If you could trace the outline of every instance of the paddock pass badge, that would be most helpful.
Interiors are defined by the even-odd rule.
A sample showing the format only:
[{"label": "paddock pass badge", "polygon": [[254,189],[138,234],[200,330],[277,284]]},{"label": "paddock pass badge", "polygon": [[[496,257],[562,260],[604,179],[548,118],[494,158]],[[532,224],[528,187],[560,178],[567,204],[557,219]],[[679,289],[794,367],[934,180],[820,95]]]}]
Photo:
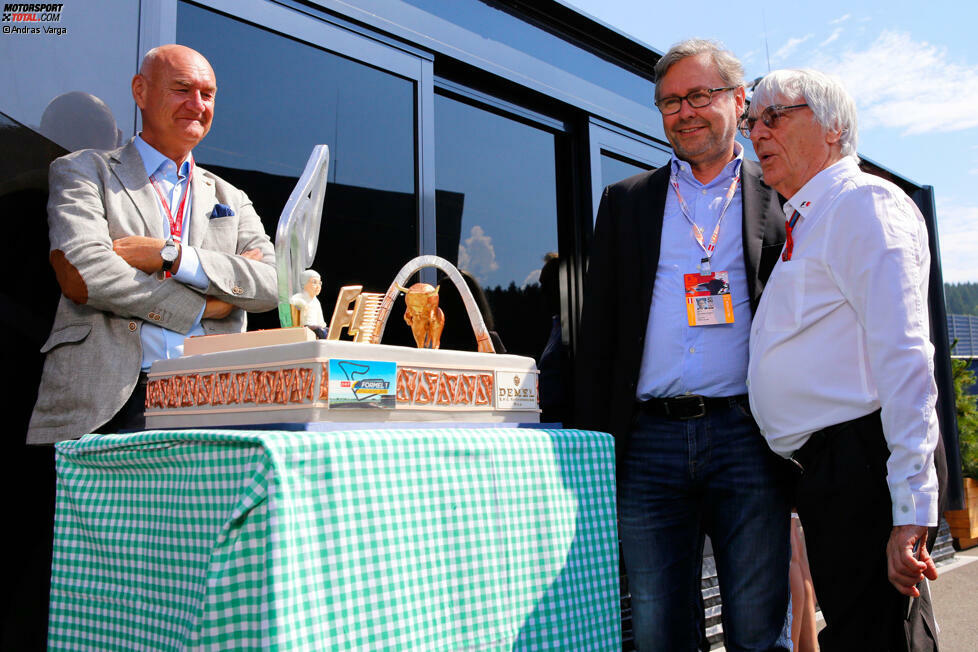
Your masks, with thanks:
[{"label": "paddock pass badge", "polygon": [[689,326],[699,326],[725,324],[734,322],[734,316],[728,278],[728,272],[722,271],[708,274],[684,274],[685,296],[688,321]]}]

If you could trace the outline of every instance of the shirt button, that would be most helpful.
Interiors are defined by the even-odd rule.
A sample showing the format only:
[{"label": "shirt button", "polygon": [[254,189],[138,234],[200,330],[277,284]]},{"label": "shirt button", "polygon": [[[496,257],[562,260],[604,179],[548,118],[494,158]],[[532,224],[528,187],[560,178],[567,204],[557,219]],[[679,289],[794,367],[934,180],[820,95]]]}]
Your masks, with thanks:
[{"label": "shirt button", "polygon": [[130,321],[128,325],[128,326],[130,332],[134,332],[136,330],[137,326],[136,322],[134,321]]},{"label": "shirt button", "polygon": [[707,194],[707,190],[706,189],[702,189],[701,192],[702,195],[706,195]]},{"label": "shirt button", "polygon": [[232,289],[232,293],[236,295],[239,295],[243,293],[243,292],[242,288],[238,286],[234,286]]},{"label": "shirt button", "polygon": [[901,507],[901,511],[904,513],[906,513],[910,511],[910,508],[906,505],[902,505]]},{"label": "shirt button", "polygon": [[695,347],[690,347],[689,350],[690,353],[695,353]]}]

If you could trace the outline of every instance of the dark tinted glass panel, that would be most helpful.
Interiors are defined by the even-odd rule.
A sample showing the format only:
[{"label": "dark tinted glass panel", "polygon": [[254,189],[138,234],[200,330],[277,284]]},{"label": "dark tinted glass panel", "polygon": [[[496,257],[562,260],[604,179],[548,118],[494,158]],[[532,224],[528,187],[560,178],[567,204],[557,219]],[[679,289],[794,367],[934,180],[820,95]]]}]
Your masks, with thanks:
[{"label": "dark tinted glass panel", "polygon": [[612,156],[603,151],[601,154],[601,172],[602,176],[601,183],[606,186],[636,174],[650,170],[652,167],[622,158]]},{"label": "dark tinted glass panel", "polygon": [[0,216],[4,216],[6,251],[10,259],[8,279],[0,287],[0,337],[10,344],[5,348],[4,359],[9,368],[16,371],[17,381],[8,384],[5,396],[5,415],[16,436],[8,437],[5,446],[20,448],[36,397],[43,359],[40,349],[50,333],[60,292],[49,259],[49,247],[46,208],[48,193],[48,167],[51,161],[68,152],[32,129],[22,125],[0,112],[0,151],[17,154],[0,157]]},{"label": "dark tinted glass panel", "polygon": [[[363,283],[365,290],[384,292],[404,262],[417,255],[417,208],[415,170],[415,83],[284,36],[181,2],[178,11],[177,40],[203,53],[213,65],[219,86],[212,130],[195,151],[197,161],[246,191],[253,200],[270,236],[274,234],[279,216],[315,144],[327,144],[330,149],[329,182],[315,267],[324,277],[324,288],[320,300],[328,321],[340,286]],[[277,327],[277,316],[273,312],[251,319],[251,327]],[[398,343],[400,329],[389,328],[383,343]]]},{"label": "dark tinted glass panel", "polygon": [[[136,64],[139,6],[129,0],[106,0],[98,3],[65,3],[60,10],[19,11],[35,20],[11,19],[11,10],[5,10],[0,45],[0,212],[3,217],[8,278],[0,287],[0,340],[9,343],[4,352],[4,364],[16,374],[16,381],[7,385],[4,402],[6,422],[14,435],[6,438],[0,452],[12,471],[10,487],[19,486],[21,473],[34,472],[36,467],[24,467],[20,462],[35,458],[23,456],[23,438],[36,397],[44,356],[39,352],[51,329],[60,293],[49,259],[49,247],[46,208],[48,193],[48,166],[52,160],[72,150],[87,148],[111,149],[131,136],[134,126],[134,108],[128,85]],[[15,513],[13,529],[26,531],[32,528]],[[40,507],[28,504],[25,509],[44,515]]]},{"label": "dark tinted glass panel", "polygon": [[68,2],[59,5],[60,11],[28,11],[37,21],[10,20],[10,9],[4,11],[3,33],[0,40],[0,111],[24,125],[42,133],[49,139],[69,150],[88,148],[111,149],[121,139],[126,140],[133,134],[135,113],[129,84],[138,60],[137,46],[139,13],[139,3],[128,0],[101,0],[97,2]]},{"label": "dark tinted glass panel", "polygon": [[[556,136],[552,133],[439,94],[435,99],[437,215],[437,253],[455,263],[485,293],[491,318],[507,352],[539,358],[547,342],[554,314],[559,313],[559,303],[545,300],[539,280],[545,254],[558,251],[557,212]],[[443,347],[473,350],[474,340],[463,311],[445,307],[448,320],[443,337]],[[453,302],[453,292],[443,294],[443,303]]]}]

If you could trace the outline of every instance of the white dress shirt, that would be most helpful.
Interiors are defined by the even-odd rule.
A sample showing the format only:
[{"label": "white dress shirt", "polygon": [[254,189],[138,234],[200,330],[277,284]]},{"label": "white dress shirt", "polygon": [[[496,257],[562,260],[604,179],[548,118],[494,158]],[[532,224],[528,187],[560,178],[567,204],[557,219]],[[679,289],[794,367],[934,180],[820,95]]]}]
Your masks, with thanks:
[{"label": "white dress shirt", "polygon": [[930,257],[925,222],[913,202],[892,183],[862,172],[849,156],[817,174],[784,205],[786,216],[797,210],[801,215],[793,231],[794,248],[790,261],[778,261],[765,288],[751,329],[748,383],[752,411],[771,449],[788,458],[817,430],[864,416],[882,407],[883,432],[891,452],[886,468],[895,525],[937,525],[937,483],[933,457],[938,438],[933,346],[930,341],[927,296]]}]

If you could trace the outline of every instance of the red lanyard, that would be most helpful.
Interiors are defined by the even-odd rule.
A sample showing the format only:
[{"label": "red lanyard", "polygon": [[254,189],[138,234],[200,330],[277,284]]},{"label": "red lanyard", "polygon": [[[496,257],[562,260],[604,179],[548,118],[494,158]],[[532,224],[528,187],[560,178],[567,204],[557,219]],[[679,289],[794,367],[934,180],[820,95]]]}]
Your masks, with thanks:
[{"label": "red lanyard", "polygon": [[782,254],[782,261],[790,261],[792,256],[793,246],[792,230],[796,224],[800,216],[801,215],[796,209],[791,216],[790,220],[786,220],[786,241],[784,250]]},{"label": "red lanyard", "polygon": [[674,170],[670,175],[670,183],[676,195],[682,213],[692,226],[694,237],[707,256],[704,262],[708,265],[716,246],[722,221],[728,208],[731,203],[740,179],[739,171],[731,183],[726,194],[725,203],[721,211],[708,245],[704,243],[703,231],[692,218],[688,207],[680,192],[677,178]]},{"label": "red lanyard", "polygon": [[182,242],[182,235],[183,219],[185,212],[185,206],[189,191],[194,169],[194,162],[192,156],[189,159],[189,169],[176,216],[172,213],[169,203],[164,196],[158,184],[154,178],[150,176],[150,180],[161,202],[167,217],[170,228],[170,235],[174,242]]}]

